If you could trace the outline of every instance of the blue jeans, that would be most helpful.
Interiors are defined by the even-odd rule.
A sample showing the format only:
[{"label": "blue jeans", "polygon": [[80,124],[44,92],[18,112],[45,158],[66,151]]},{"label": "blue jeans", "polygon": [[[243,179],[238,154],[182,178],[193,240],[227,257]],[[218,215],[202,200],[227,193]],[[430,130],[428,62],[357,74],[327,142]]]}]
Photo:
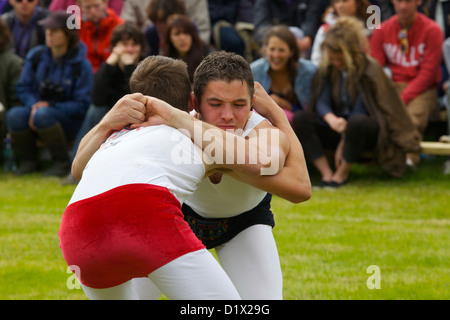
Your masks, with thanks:
[{"label": "blue jeans", "polygon": [[94,105],[90,105],[89,109],[88,109],[82,124],[75,139],[72,150],[71,159],[72,163],[74,158],[81,140],[95,125],[97,125],[104,116],[110,109],[110,107],[104,106],[99,107]]},{"label": "blue jeans", "polygon": [[[81,125],[82,121],[81,119],[73,119],[54,107],[44,107],[37,110],[34,116],[34,125],[39,130],[47,129],[59,122],[65,133],[68,140],[73,139],[76,135]],[[24,106],[16,106],[7,111],[6,118],[6,124],[9,131],[14,132],[20,132],[29,129],[29,121],[31,110],[32,109]]]}]

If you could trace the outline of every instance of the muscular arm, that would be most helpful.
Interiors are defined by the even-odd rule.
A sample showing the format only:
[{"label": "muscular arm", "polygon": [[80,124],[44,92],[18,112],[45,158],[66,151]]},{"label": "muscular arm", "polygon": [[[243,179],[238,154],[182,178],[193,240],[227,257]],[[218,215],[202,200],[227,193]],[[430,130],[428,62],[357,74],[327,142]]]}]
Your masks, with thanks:
[{"label": "muscular arm", "polygon": [[[271,105],[273,101],[268,95],[259,83],[255,83],[255,97],[254,106],[255,110],[269,120],[271,124],[265,121],[255,128],[270,127],[276,127],[284,133],[290,145],[289,153],[287,155],[284,166],[276,175],[256,177],[255,179],[246,179],[245,182],[269,192],[294,203],[298,203],[308,200],[311,196],[311,184],[302,147],[296,135],[286,117],[284,111],[275,104]],[[239,176],[235,178],[240,180]]]},{"label": "muscular arm", "polygon": [[144,125],[154,125],[163,124],[171,126],[178,129],[192,140],[195,144],[201,148],[211,161],[206,163],[212,169],[219,171],[226,171],[231,170],[236,174],[246,178],[250,176],[273,175],[277,173],[284,165],[285,158],[289,151],[289,142],[284,134],[275,128],[261,128],[251,133],[247,139],[233,133],[225,131],[215,126],[199,120],[185,112],[174,108],[162,101],[151,97],[147,97],[147,109],[150,116]]},{"label": "muscular arm", "polygon": [[[294,203],[305,201],[311,197],[311,185],[302,147],[283,111],[266,92],[259,83],[255,83],[255,95],[254,106],[257,111],[268,119],[271,123],[265,121],[256,127],[255,133],[259,144],[266,145],[268,150],[271,150],[271,166],[249,167],[225,166],[226,173],[240,181],[274,194]],[[195,143],[195,119],[184,113],[178,113],[182,117],[169,124],[174,127],[187,129],[189,137],[193,137]],[[208,129],[216,130],[219,135],[216,141],[223,141],[227,140],[220,134],[228,134],[223,131],[209,124],[202,122],[201,131],[197,128],[197,135],[201,134],[196,143],[204,150],[208,150],[209,142],[202,138]],[[258,174],[248,175],[256,168],[262,171],[266,170],[270,174],[264,175]],[[236,149],[224,151],[223,155],[229,153],[236,155]],[[268,139],[279,136],[279,139]]]},{"label": "muscular arm", "polygon": [[[240,180],[290,201],[295,203],[305,201],[311,197],[311,188],[302,148],[283,111],[275,104],[271,106],[266,110],[262,107],[267,103],[263,101],[269,96],[264,92],[265,96],[256,97],[255,102],[255,106],[260,113],[270,120],[275,127],[266,122],[260,125],[260,128],[269,128],[272,130],[281,130],[280,138],[279,167],[280,171],[275,175],[261,175],[261,169],[269,167],[267,166],[259,166],[254,165],[249,168],[244,166],[235,166],[231,169],[231,163],[227,169],[225,157],[225,166],[209,165],[209,170],[219,170],[227,173]],[[80,179],[85,166],[90,158],[111,133],[112,131],[120,129],[130,123],[141,123],[143,118],[139,121],[130,117],[130,120],[116,121],[120,124],[115,129],[112,125],[113,121],[107,121],[114,114],[119,115],[125,112],[118,112],[119,108],[130,108],[130,104],[125,100],[121,99],[96,127],[89,132],[83,139],[80,145],[72,167],[72,173],[75,178]],[[195,135],[194,128],[194,119],[188,115],[183,114],[183,118],[189,116],[189,121],[191,124],[191,137]],[[205,124],[206,126],[202,129],[212,128],[217,129],[216,127]],[[225,134],[232,135],[235,140],[235,136],[220,130],[221,134]],[[237,155],[233,148],[233,152],[229,151],[234,155]],[[159,119],[159,124],[166,120]],[[207,147],[207,141],[203,147]],[[274,101],[269,97],[270,101]],[[227,154],[226,150],[223,154]]]}]

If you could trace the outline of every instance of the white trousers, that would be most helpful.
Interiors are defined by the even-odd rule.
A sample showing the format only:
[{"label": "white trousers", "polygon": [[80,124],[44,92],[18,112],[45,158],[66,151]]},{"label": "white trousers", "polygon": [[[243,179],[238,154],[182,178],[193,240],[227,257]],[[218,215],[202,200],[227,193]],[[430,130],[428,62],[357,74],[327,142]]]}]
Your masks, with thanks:
[{"label": "white trousers", "polygon": [[[272,227],[267,225],[254,225],[244,230],[236,236],[226,243],[216,248],[217,255],[223,268],[233,283],[242,299],[251,300],[279,300],[283,298],[282,292],[283,288],[283,284],[281,268],[276,244],[272,232]],[[151,282],[148,278],[136,278],[131,281],[136,296],[140,299],[156,299],[160,296],[161,292],[156,284]],[[153,281],[152,277],[149,278]]]},{"label": "white trousers", "polygon": [[131,280],[118,286],[102,289],[98,289],[87,287],[83,285],[81,286],[90,300],[133,300],[152,297],[157,294],[156,298],[163,292],[169,299],[176,300],[237,300],[241,298],[230,279],[216,260],[207,249],[197,251],[186,254],[170,262],[154,271],[146,278],[140,278]]}]

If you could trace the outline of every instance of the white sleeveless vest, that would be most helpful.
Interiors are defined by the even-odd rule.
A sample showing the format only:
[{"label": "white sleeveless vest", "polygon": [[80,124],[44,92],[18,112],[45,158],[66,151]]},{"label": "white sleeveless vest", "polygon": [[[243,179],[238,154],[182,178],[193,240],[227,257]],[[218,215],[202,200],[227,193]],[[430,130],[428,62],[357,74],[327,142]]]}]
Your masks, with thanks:
[{"label": "white sleeveless vest", "polygon": [[82,178],[77,187],[69,203],[88,198],[122,185],[141,183],[165,187],[182,203],[195,190],[205,174],[205,168],[200,154],[190,139],[179,131],[173,128],[164,125],[139,128],[134,130],[124,129],[111,135],[108,139],[92,157],[83,172]]},{"label": "white sleeveless vest", "polygon": [[[220,183],[214,184],[207,178],[203,179],[195,192],[186,199],[185,203],[191,207],[195,212],[201,216],[208,218],[225,218],[238,215],[253,208],[260,203],[267,193],[261,190],[236,180],[224,174]],[[247,136],[252,129],[266,119],[253,111],[245,126],[243,136]]]}]

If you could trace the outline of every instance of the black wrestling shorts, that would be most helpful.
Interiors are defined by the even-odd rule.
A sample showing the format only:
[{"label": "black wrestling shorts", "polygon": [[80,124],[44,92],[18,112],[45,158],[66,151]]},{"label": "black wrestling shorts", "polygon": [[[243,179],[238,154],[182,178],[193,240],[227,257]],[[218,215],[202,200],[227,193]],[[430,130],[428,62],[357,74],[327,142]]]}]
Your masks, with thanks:
[{"label": "black wrestling shorts", "polygon": [[275,226],[274,217],[270,209],[270,203],[272,195],[268,193],[265,197],[255,208],[233,217],[227,218],[204,218],[197,214],[192,208],[185,204],[182,205],[182,211],[186,220],[197,237],[206,246],[207,250],[216,247],[228,241],[245,229],[251,226],[259,224],[263,224],[272,226],[272,228]]}]

